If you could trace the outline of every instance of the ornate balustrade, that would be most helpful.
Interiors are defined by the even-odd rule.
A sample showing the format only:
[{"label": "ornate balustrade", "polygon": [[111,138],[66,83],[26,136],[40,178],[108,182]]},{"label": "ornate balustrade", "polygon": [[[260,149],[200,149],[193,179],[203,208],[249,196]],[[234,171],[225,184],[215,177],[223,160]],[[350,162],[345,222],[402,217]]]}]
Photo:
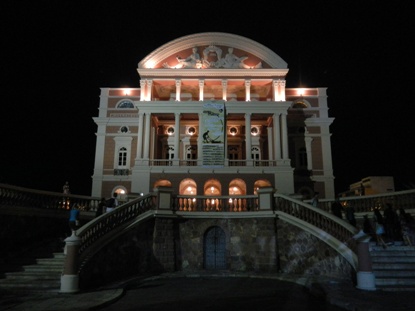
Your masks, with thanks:
[{"label": "ornate balustrade", "polygon": [[236,196],[193,196],[177,195],[172,198],[173,201],[172,206],[174,210],[179,211],[193,211],[216,212],[232,212],[253,211],[258,210],[258,198],[256,195]]},{"label": "ornate balustrade", "polygon": [[[149,166],[178,166],[182,167],[189,166],[198,166],[202,165],[202,160],[185,160],[163,159],[152,159],[148,160],[142,160],[148,163]],[[276,161],[274,160],[256,160],[249,159],[245,160],[231,160],[227,161],[227,166],[238,167],[273,167],[277,166]],[[226,161],[225,164],[226,167]]]},{"label": "ornate balustrade", "polygon": [[95,251],[96,247],[91,247],[100,239],[109,233],[112,233],[117,230],[120,230],[132,222],[140,215],[155,208],[156,198],[153,194],[148,194],[148,195],[140,197],[134,200],[121,205],[109,213],[106,213],[91,221],[78,230],[77,230],[76,235],[81,239],[81,243],[79,249],[80,262],[84,261],[87,256]]},{"label": "ornate balustrade", "polygon": [[[413,190],[409,190],[394,192],[372,195],[358,196],[339,198],[342,205],[346,207],[349,206],[353,206],[355,213],[367,213],[372,212],[376,208],[384,209],[386,203],[390,203],[396,209],[402,208],[406,210],[412,214],[415,209],[415,189],[411,189]],[[331,205],[334,200],[326,200],[324,199],[319,201],[319,208],[329,212],[331,211]]]},{"label": "ornate balustrade", "polygon": [[52,209],[69,210],[74,204],[78,205],[80,210],[85,211],[95,211],[99,204],[100,198],[70,194],[65,194],[54,192],[30,189],[4,184],[0,184],[0,207],[4,208],[7,207],[16,209],[18,207]]},{"label": "ornate balustrade", "polygon": [[275,210],[279,216],[288,220],[286,215],[292,216],[290,220],[291,223],[297,223],[301,220],[308,225],[312,225],[326,232],[339,241],[343,243],[347,243],[348,246],[355,254],[357,250],[357,245],[353,237],[358,231],[357,229],[349,224],[330,213],[318,208],[312,206],[303,202],[281,194],[275,194]]}]

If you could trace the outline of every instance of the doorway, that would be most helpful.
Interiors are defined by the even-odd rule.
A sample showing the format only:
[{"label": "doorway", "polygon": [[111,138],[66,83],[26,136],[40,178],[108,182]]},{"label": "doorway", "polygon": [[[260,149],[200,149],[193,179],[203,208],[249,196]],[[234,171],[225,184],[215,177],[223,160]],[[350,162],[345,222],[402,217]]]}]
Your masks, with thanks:
[{"label": "doorway", "polygon": [[219,226],[215,226],[208,229],[205,234],[204,241],[204,266],[206,270],[223,270],[227,268],[226,263],[226,238],[225,233]]}]

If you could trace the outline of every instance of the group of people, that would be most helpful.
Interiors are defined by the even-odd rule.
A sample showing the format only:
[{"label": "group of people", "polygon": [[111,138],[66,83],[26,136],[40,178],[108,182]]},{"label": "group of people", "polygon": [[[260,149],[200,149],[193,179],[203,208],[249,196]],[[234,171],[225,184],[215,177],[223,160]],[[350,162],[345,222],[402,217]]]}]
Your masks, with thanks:
[{"label": "group of people", "polygon": [[119,205],[118,196],[116,192],[114,192],[112,197],[108,200],[107,200],[103,197],[100,202],[96,211],[96,217],[98,217],[105,213],[107,213],[113,211]]},{"label": "group of people", "polygon": [[[362,227],[363,232],[374,237],[376,244],[386,248],[388,244],[392,244],[396,241],[402,241],[406,245],[415,245],[415,221],[411,214],[407,213],[403,208],[400,208],[396,211],[390,203],[386,203],[382,214],[380,208],[375,208],[373,214],[373,220],[369,219],[368,215],[364,215]],[[338,197],[337,197],[331,206],[331,212],[336,216],[343,219],[343,212],[347,221],[352,225],[356,227],[357,225],[353,206],[343,206]]]},{"label": "group of people", "polygon": [[396,211],[390,203],[386,203],[385,208],[382,215],[379,208],[375,208],[373,220],[374,226],[370,232],[375,234],[377,243],[385,247],[386,247],[386,244],[392,244],[396,241],[400,241],[402,240],[405,245],[415,245],[415,218],[401,207]]},{"label": "group of people", "polygon": [[[119,205],[118,197],[117,193],[113,193],[112,197],[111,198],[107,200],[103,197],[100,202],[96,211],[95,217],[98,217],[105,213],[111,212],[113,210]],[[70,211],[69,216],[69,226],[72,231],[73,232],[77,230],[80,226],[80,212],[79,207],[77,203],[75,203]]]}]

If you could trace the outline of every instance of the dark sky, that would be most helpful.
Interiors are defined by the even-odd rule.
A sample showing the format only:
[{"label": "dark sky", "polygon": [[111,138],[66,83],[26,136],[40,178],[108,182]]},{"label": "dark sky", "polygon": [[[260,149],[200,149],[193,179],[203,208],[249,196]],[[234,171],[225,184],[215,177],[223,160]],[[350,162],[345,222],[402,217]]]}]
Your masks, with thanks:
[{"label": "dark sky", "polygon": [[386,2],[374,1],[294,1],[252,1],[247,4],[231,1],[198,1],[192,2],[160,1],[91,1],[15,1],[4,0],[0,3],[1,45],[1,122],[2,144],[0,162],[0,183],[60,192],[65,181],[70,181],[72,193],[90,195],[95,152],[95,125],[92,118],[98,115],[100,87],[139,87],[139,77],[136,70],[138,62],[158,47],[177,38],[201,32],[226,32],[246,37],[262,44],[271,49],[288,63],[287,87],[328,87],[329,116],[336,119],[331,127],[333,162],[336,192],[346,191],[350,184],[368,176],[394,176],[397,190],[413,188],[415,184],[414,137],[413,113],[415,104],[411,94],[414,81],[414,64],[413,41],[415,37],[414,6],[411,1]]}]

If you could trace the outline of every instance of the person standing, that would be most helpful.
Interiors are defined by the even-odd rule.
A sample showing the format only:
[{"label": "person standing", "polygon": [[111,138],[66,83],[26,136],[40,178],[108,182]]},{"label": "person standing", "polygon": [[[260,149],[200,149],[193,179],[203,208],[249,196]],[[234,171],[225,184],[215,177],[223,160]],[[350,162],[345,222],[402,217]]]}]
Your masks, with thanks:
[{"label": "person standing", "polygon": [[311,205],[315,207],[318,207],[319,201],[319,193],[317,192],[315,192],[314,196],[311,202]]},{"label": "person standing", "polygon": [[69,218],[69,226],[73,233],[77,229],[80,219],[80,212],[77,204],[75,203],[70,211]]},{"label": "person standing", "polygon": [[118,207],[119,203],[118,199],[118,195],[115,191],[113,194],[114,202],[114,207]]},{"label": "person standing", "polygon": [[383,217],[378,208],[375,208],[374,211],[374,215],[373,220],[375,224],[375,231],[376,241],[376,245],[382,245],[382,246],[385,250],[387,246],[382,236],[383,236],[385,232],[384,225],[384,221]]},{"label": "person standing", "polygon": [[364,215],[363,218],[364,219],[363,224],[363,232],[367,234],[367,235],[374,236],[374,232],[373,227],[368,217],[368,215]]},{"label": "person standing", "polygon": [[386,205],[385,209],[383,213],[385,232],[386,239],[388,243],[392,243],[397,239],[399,238],[400,232],[400,227],[399,218],[396,212],[390,203],[386,203]]},{"label": "person standing", "polygon": [[341,219],[342,219],[342,215],[343,207],[341,203],[340,202],[339,197],[336,197],[335,201],[332,203],[331,208],[333,214]]},{"label": "person standing", "polygon": [[100,216],[105,212],[106,206],[106,199],[103,197],[98,205],[96,212],[95,217],[99,217]]},{"label": "person standing", "polygon": [[70,194],[70,190],[69,183],[70,182],[66,181],[63,187],[63,192],[64,196],[62,200],[62,208],[67,209],[71,208],[70,207],[70,201],[68,197],[65,195],[69,195]]},{"label": "person standing", "polygon": [[114,192],[112,197],[108,200],[106,210],[107,213],[113,211],[119,204],[117,197],[117,193],[115,192]]},{"label": "person standing", "polygon": [[63,194],[70,194],[70,190],[69,183],[70,182],[66,181],[63,187]]},{"label": "person standing", "polygon": [[356,223],[355,212],[354,207],[350,205],[346,209],[346,218],[351,225],[355,227],[356,227]]}]

